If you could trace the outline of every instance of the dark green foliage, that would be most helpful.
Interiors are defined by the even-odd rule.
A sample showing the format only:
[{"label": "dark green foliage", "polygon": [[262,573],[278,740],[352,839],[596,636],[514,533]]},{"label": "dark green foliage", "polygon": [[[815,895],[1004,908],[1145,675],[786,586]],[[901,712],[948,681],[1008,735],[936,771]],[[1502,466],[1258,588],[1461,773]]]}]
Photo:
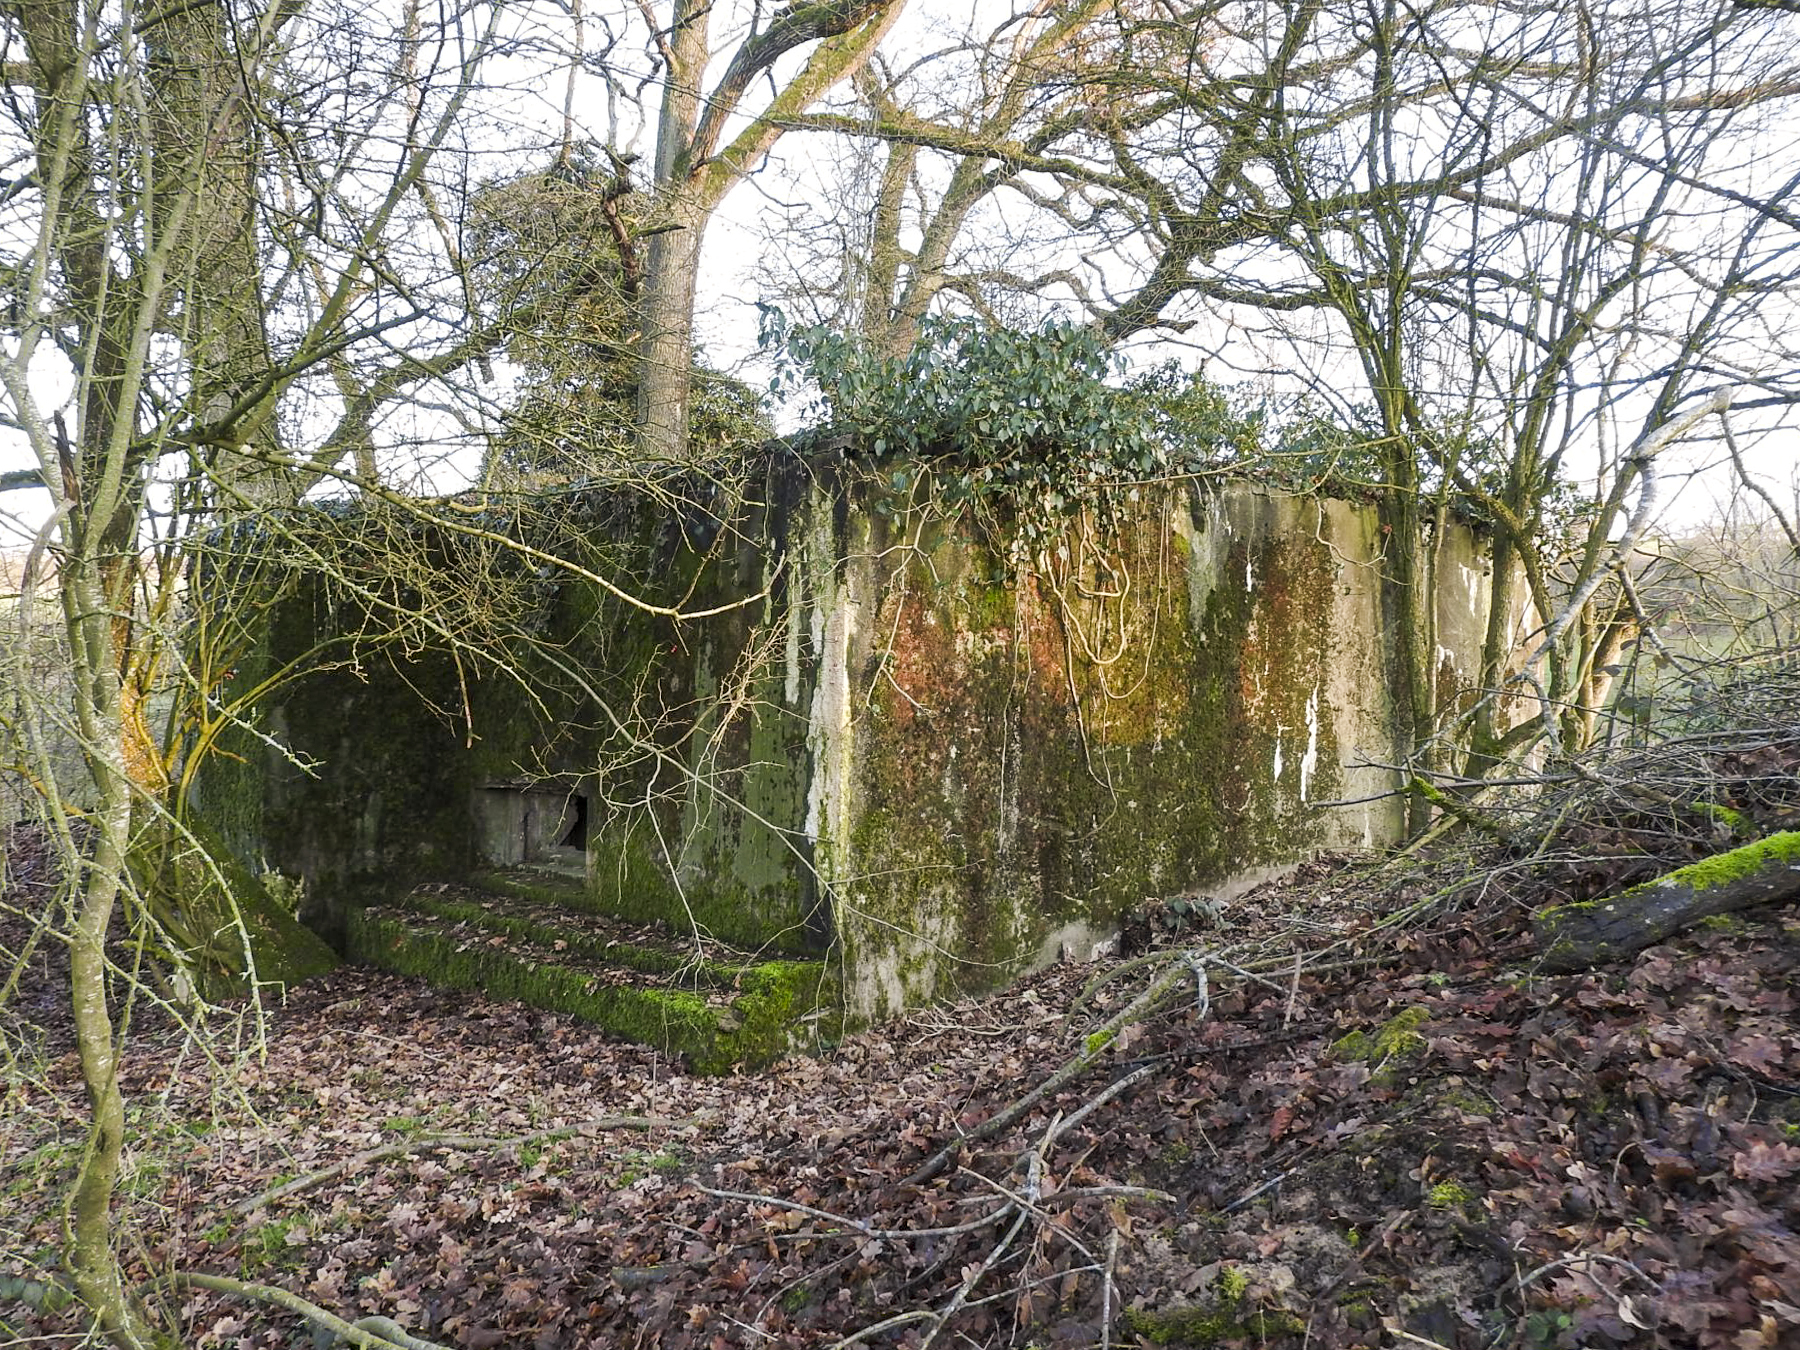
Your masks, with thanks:
[{"label": "dark green foliage", "polygon": [[802,371],[822,388],[832,426],[851,433],[867,453],[960,458],[970,469],[959,485],[965,495],[980,495],[997,482],[1025,483],[1030,476],[1044,481],[1055,467],[1100,478],[1152,475],[1164,467],[1166,458],[1141,405],[1120,398],[1106,378],[1119,372],[1117,360],[1091,330],[1060,322],[1032,332],[988,328],[963,319],[932,319],[923,326],[920,341],[901,358],[883,357],[860,339],[817,328],[785,330],[777,316],[765,324],[765,340],[779,344],[795,373]]},{"label": "dark green foliage", "polygon": [[[474,193],[468,257],[473,300],[491,319],[510,327],[506,353],[523,371],[520,392],[494,445],[489,466],[501,480],[515,476],[536,484],[582,479],[622,463],[632,446],[636,419],[638,295],[645,199],[636,190],[627,161],[588,144],[563,154],[546,167],[488,183]],[[755,391],[695,360],[689,437],[696,454],[759,443],[770,434]]]},{"label": "dark green foliage", "polygon": [[1123,362],[1094,328],[1058,321],[1031,332],[987,327],[967,318],[928,319],[914,348],[900,356],[883,355],[864,339],[819,327],[790,327],[780,311],[765,308],[762,341],[779,361],[771,392],[784,393],[812,384],[820,392],[814,419],[851,441],[852,453],[881,464],[898,499],[929,483],[945,507],[1000,505],[1023,544],[1048,543],[1069,516],[1088,508],[1109,514],[1149,483],[1199,475],[1246,475],[1281,490],[1358,496],[1381,478],[1371,438],[1310,404],[1278,406],[1248,388],[1226,388],[1170,362],[1127,377]]},{"label": "dark green foliage", "polygon": [[1222,387],[1198,372],[1184,371],[1172,360],[1135,375],[1118,395],[1135,405],[1164,449],[1169,465],[1181,471],[1195,471],[1253,464],[1267,458],[1271,431],[1275,424],[1264,401],[1241,390]]},{"label": "dark green foliage", "polygon": [[[863,340],[818,327],[790,328],[779,311],[765,310],[763,340],[782,360],[775,391],[813,381],[823,393],[822,414],[833,430],[850,436],[858,453],[893,465],[890,484],[899,494],[911,491],[922,474],[929,474],[946,508],[994,503],[1010,510],[1023,545],[1047,542],[1067,517],[1084,508],[1102,506],[1120,489],[1216,465],[1254,428],[1233,420],[1220,399],[1208,401],[1200,385],[1122,390],[1113,383],[1123,373],[1120,361],[1096,331],[1063,321],[1032,332],[988,327],[963,318],[927,319],[915,347],[900,357],[883,356]],[[1169,434],[1178,419],[1183,433]]]}]

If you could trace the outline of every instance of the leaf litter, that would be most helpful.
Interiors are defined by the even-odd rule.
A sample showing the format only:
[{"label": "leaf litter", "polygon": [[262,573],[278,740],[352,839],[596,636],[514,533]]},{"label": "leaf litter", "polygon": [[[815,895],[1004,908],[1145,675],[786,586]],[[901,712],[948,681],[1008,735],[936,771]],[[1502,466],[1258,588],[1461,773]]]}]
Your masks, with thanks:
[{"label": "leaf litter", "polygon": [[[350,969],[297,987],[269,1013],[267,1042],[208,1060],[169,1028],[136,1038],[121,1070],[136,1116],[128,1194],[132,1269],[143,1280],[173,1267],[276,1284],[350,1319],[378,1313],[444,1345],[549,1347],[1282,1345],[1287,1346],[1660,1346],[1739,1350],[1800,1344],[1800,1030],[1794,1013],[1800,913],[1790,906],[1682,936],[1627,963],[1577,976],[1538,977],[1506,909],[1386,929],[1391,883],[1343,861],[1312,864],[1227,906],[1151,906],[1112,967],[1054,966],[995,996],[929,1009],[755,1074],[708,1079],[567,1017]],[[79,1077],[47,996],[31,991],[9,1040],[38,1050],[42,1070],[10,1080],[0,1145],[2,1276],[19,1289],[58,1245],[59,1195],[79,1154]],[[311,1332],[289,1313],[191,1291],[172,1309],[186,1343],[202,1347],[311,1346]],[[1095,1037],[1161,970],[1180,986],[1156,1015]],[[72,1314],[0,1306],[28,1341],[78,1332]],[[1075,1060],[1086,1065],[998,1130],[989,1124]],[[307,1184],[239,1214],[237,1207],[298,1178]],[[962,1139],[944,1166],[920,1180],[932,1157]],[[623,1115],[667,1122],[593,1127]]]}]

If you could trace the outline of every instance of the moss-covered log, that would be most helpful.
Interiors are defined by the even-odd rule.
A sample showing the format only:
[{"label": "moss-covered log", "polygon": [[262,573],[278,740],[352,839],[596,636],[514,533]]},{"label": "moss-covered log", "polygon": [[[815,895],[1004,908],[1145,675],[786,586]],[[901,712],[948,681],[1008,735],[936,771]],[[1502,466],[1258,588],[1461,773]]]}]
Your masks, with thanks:
[{"label": "moss-covered log", "polygon": [[1543,968],[1553,972],[1576,971],[1631,955],[1710,916],[1800,896],[1800,831],[1776,834],[1669,873],[1609,898],[1555,907],[1538,915],[1533,925],[1544,955]]}]

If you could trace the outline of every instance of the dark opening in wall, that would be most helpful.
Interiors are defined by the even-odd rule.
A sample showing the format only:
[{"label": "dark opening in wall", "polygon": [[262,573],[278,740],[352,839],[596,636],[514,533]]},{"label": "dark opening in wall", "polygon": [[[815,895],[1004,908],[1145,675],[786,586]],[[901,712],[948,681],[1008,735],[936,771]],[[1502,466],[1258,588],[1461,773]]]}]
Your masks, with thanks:
[{"label": "dark opening in wall", "polygon": [[590,805],[584,793],[555,783],[534,782],[522,784],[496,783],[477,790],[473,806],[480,853],[487,863],[504,866],[526,864],[575,873],[585,873]]},{"label": "dark opening in wall", "polygon": [[564,812],[568,827],[562,838],[556,842],[558,847],[579,850],[585,854],[588,825],[588,809],[586,797],[579,793],[571,793]]}]

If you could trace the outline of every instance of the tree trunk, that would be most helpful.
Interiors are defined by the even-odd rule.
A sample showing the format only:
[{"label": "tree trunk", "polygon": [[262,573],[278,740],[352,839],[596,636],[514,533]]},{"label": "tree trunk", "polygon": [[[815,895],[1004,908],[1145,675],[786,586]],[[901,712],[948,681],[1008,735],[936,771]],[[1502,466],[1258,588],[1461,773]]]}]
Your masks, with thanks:
[{"label": "tree trunk", "polygon": [[[758,164],[783,132],[785,123],[862,66],[900,11],[900,0],[844,0],[783,10],[769,28],[745,38],[712,91],[702,98],[701,83],[710,58],[707,37],[711,0],[677,0],[666,41],[658,41],[666,64],[664,96],[658,122],[654,182],[657,206],[642,288],[637,450],[645,463],[687,461],[687,429],[693,358],[692,327],[700,248],[705,226],[731,187]],[[801,69],[776,90],[767,107],[722,146],[721,140],[747,89],[766,78],[773,84],[773,67],[784,54],[817,40]]]},{"label": "tree trunk", "polygon": [[[1431,639],[1435,601],[1424,556],[1425,544],[1421,527],[1416,466],[1410,445],[1396,418],[1389,419],[1388,441],[1405,449],[1405,453],[1387,453],[1385,468],[1389,484],[1378,500],[1377,511],[1384,537],[1380,592],[1384,621],[1391,636],[1395,680],[1393,718],[1400,761],[1407,768],[1400,778],[1405,786],[1433,767],[1425,758],[1435,727],[1435,690]],[[1432,805],[1415,787],[1405,795],[1407,834],[1417,836],[1432,823]]]},{"label": "tree trunk", "polygon": [[172,273],[180,279],[181,335],[191,372],[190,416],[214,441],[208,464],[225,517],[293,503],[293,478],[276,459],[272,395],[258,393],[272,366],[258,279],[261,267],[255,222],[259,145],[255,117],[243,90],[246,63],[254,70],[260,53],[238,48],[228,12],[215,0],[198,0],[158,15],[145,29],[149,76],[157,97],[154,112],[156,180],[153,201],[160,217],[174,216],[178,201],[186,227]]},{"label": "tree trunk", "polygon": [[125,1107],[119,1083],[115,1031],[108,1002],[108,958],[104,946],[125,880],[131,821],[132,792],[125,757],[118,655],[113,646],[114,631],[100,578],[101,568],[91,557],[76,555],[65,561],[62,593],[71,650],[79,731],[97,799],[87,818],[93,828],[92,854],[85,873],[75,883],[69,939],[71,1007],[82,1075],[90,1105],[90,1132],[69,1204],[68,1263],[77,1294],[103,1332],[125,1350],[154,1344],[124,1284],[114,1248],[111,1207],[124,1153]]},{"label": "tree trunk", "polygon": [[1554,907],[1536,916],[1533,927],[1544,954],[1542,968],[1555,973],[1575,971],[1627,957],[1707,917],[1800,896],[1800,831],[1779,833],[1672,872],[1607,899]]},{"label": "tree trunk", "polygon": [[654,170],[656,205],[641,291],[637,442],[640,459],[648,463],[683,462],[686,458],[692,358],[692,328],[702,236],[711,208],[700,201],[693,142],[701,114],[701,84],[708,59],[709,0],[676,0],[665,51],[668,68],[658,123]]},{"label": "tree trunk", "polygon": [[1493,534],[1490,557],[1490,588],[1476,695],[1479,701],[1471,727],[1463,771],[1464,778],[1480,781],[1498,764],[1506,725],[1501,689],[1508,675],[1507,663],[1515,654],[1518,643],[1512,616],[1520,579],[1516,544],[1503,525]]},{"label": "tree trunk", "polygon": [[[916,336],[917,322],[901,310],[899,283],[905,252],[901,244],[905,221],[905,194],[915,172],[920,148],[901,141],[886,145],[886,158],[870,224],[869,258],[852,317],[878,354],[889,359],[906,355]],[[919,286],[916,268],[908,287],[909,292]]]},{"label": "tree trunk", "polygon": [[709,211],[675,199],[658,224],[674,224],[651,238],[641,301],[640,375],[638,389],[638,448],[640,459],[648,463],[677,463],[686,461],[693,354],[692,332],[700,249]]}]

